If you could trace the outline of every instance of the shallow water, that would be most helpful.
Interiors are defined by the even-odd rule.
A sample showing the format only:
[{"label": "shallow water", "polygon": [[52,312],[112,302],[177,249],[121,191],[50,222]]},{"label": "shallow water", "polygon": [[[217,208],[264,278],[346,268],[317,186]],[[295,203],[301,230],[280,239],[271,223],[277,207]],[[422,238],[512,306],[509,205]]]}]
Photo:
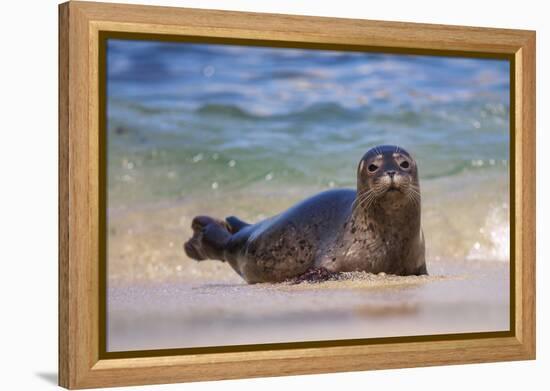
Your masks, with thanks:
[{"label": "shallow water", "polygon": [[[418,56],[163,43],[112,40],[108,45],[108,269],[109,345],[112,350],[268,342],[473,331],[502,330],[508,328],[509,208],[509,63],[502,61]],[[407,278],[356,276],[350,280],[311,286],[246,286],[227,265],[217,262],[196,263],[187,258],[180,247],[190,234],[190,221],[197,213],[220,217],[236,215],[251,223],[280,212],[301,199],[333,187],[354,187],[357,162],[374,144],[400,144],[418,160],[422,195],[422,218],[430,277]],[[262,333],[251,332],[256,324],[261,324]]]}]

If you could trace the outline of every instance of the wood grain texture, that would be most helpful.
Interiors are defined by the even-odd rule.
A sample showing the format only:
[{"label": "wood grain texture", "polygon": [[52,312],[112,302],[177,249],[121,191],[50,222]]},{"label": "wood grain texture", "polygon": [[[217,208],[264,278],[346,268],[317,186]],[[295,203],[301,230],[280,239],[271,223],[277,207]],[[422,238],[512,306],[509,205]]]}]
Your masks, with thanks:
[{"label": "wood grain texture", "polygon": [[495,53],[509,53],[517,51],[525,43],[526,37],[523,31],[515,30],[414,23],[391,22],[319,17],[310,17],[276,14],[190,9],[181,8],[83,2],[72,2],[92,19],[104,22],[106,27],[115,31],[150,32],[166,34],[261,39],[272,40],[351,44],[436,50],[476,51]]},{"label": "wood grain texture", "polygon": [[59,109],[59,151],[58,186],[59,196],[58,200],[59,216],[58,222],[59,230],[58,249],[59,264],[58,268],[59,294],[58,312],[59,316],[59,364],[59,384],[66,385],[70,383],[68,377],[70,372],[69,359],[70,355],[69,348],[69,315],[68,300],[69,292],[68,288],[69,232],[69,171],[68,167],[69,131],[69,105],[69,93],[68,89],[69,83],[68,71],[69,67],[68,33],[68,6],[61,6],[59,10]]},{"label": "wood grain texture", "polygon": [[59,321],[60,333],[60,353],[59,382],[63,387],[74,388],[90,372],[90,368],[97,362],[97,343],[93,340],[98,331],[96,319],[97,315],[97,276],[94,271],[97,266],[97,258],[92,251],[94,235],[89,216],[97,216],[98,211],[91,208],[90,200],[93,183],[89,179],[93,174],[90,165],[95,159],[89,155],[89,138],[98,131],[90,127],[89,120],[94,110],[89,104],[89,32],[88,19],[78,6],[67,3],[59,6],[60,16],[60,119],[60,171],[60,276],[59,284],[60,316]]},{"label": "wood grain texture", "polygon": [[516,207],[521,207],[515,219],[521,222],[521,253],[517,254],[521,268],[520,273],[516,276],[517,289],[521,295],[521,301],[517,307],[522,310],[518,323],[522,327],[516,332],[530,357],[534,359],[536,352],[536,337],[535,304],[536,282],[535,274],[536,268],[536,136],[535,130],[536,106],[536,39],[535,34],[531,33],[527,42],[516,54],[516,63],[521,62],[521,71],[516,75],[516,79],[520,79],[519,88],[516,89],[517,99],[520,103],[519,108],[520,112],[516,112],[516,125],[519,130],[516,145],[521,147],[521,160],[517,159],[517,166],[521,168],[521,182],[516,180],[516,188],[520,187],[522,194],[520,206],[516,201]]},{"label": "wood grain texture", "polygon": [[[68,2],[59,7],[59,282],[59,382],[63,387],[76,388],[145,384],[391,368],[529,359],[535,356],[535,32],[527,31],[311,17],[79,2]],[[99,268],[99,166],[98,36],[100,31],[165,34],[181,36],[267,40],[286,43],[290,46],[297,43],[355,45],[376,50],[404,51],[436,54],[440,51],[453,51],[456,56],[467,53],[481,56],[488,53],[513,57],[516,66],[514,75],[515,181],[515,336],[509,337],[331,347],[116,359],[99,360]]]}]

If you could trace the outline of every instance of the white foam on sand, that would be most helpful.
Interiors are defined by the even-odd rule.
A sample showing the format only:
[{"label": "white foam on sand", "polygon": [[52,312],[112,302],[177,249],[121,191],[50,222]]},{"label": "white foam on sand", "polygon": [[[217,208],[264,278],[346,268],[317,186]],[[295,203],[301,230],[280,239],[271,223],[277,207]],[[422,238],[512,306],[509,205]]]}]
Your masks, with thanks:
[{"label": "white foam on sand", "polygon": [[484,225],[479,230],[480,240],[475,242],[466,257],[469,260],[483,260],[508,262],[510,258],[510,236],[509,213],[508,203],[491,208]]}]

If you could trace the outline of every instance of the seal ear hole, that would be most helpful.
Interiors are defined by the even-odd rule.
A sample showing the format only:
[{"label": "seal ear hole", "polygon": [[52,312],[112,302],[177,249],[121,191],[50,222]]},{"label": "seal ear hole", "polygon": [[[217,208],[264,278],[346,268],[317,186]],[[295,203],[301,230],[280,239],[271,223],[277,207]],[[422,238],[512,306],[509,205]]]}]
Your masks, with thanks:
[{"label": "seal ear hole", "polygon": [[374,164],[370,164],[367,168],[369,172],[374,172],[379,168],[378,166]]},{"label": "seal ear hole", "polygon": [[404,161],[400,163],[400,167],[404,169],[408,169],[410,166],[409,162],[408,161]]}]

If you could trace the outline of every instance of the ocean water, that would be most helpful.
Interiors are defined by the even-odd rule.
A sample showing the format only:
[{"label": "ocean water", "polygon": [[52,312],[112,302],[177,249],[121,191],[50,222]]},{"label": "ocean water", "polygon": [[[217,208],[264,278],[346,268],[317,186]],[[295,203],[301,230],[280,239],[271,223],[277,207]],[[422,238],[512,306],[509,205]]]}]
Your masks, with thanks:
[{"label": "ocean water", "polygon": [[[141,41],[109,40],[107,51],[107,90],[109,258],[110,271],[119,277],[162,276],[163,269],[168,276],[187,260],[181,248],[193,214],[209,214],[219,217],[236,215],[253,222],[285,209],[298,200],[322,190],[337,187],[355,187],[356,167],[362,155],[375,144],[398,144],[407,150],[418,160],[422,193],[422,216],[427,245],[428,264],[442,260],[509,261],[509,62],[499,60],[386,54]],[[129,246],[128,237],[138,233],[155,239],[149,247]],[[133,261],[146,256],[146,274]]]}]

